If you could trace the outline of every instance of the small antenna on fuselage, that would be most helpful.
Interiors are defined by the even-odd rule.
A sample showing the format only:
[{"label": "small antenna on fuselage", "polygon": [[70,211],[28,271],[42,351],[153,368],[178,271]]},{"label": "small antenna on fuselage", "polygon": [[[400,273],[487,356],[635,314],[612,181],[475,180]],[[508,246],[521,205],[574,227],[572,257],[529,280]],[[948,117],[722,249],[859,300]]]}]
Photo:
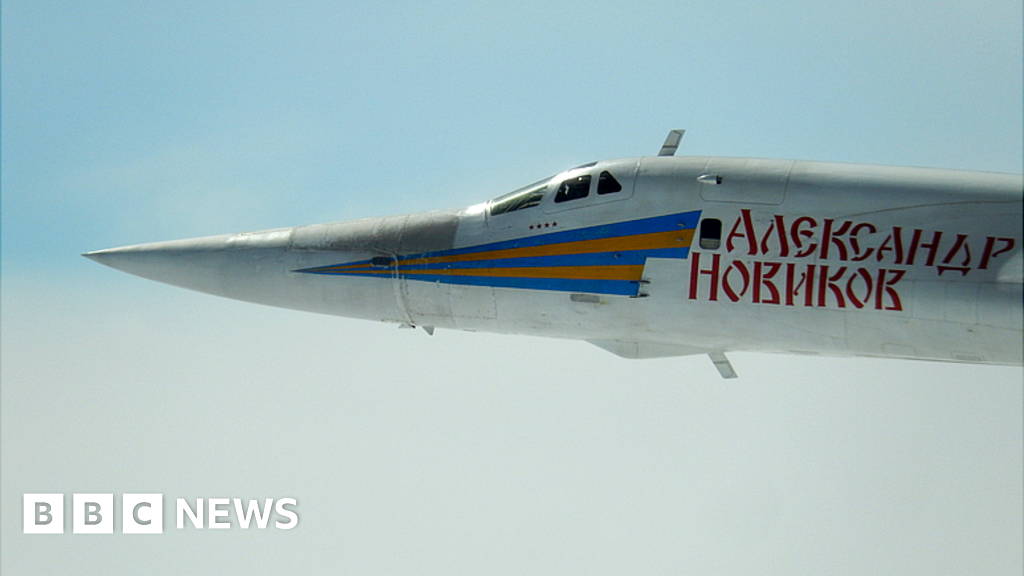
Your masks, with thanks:
[{"label": "small antenna on fuselage", "polygon": [[674,155],[685,132],[685,130],[675,129],[670,131],[657,156],[672,156]]}]

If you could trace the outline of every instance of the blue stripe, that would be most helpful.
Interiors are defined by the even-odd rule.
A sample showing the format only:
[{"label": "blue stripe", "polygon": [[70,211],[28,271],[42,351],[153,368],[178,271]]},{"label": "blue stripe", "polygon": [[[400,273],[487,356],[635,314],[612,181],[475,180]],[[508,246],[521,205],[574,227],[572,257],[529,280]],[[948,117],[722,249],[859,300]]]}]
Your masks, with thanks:
[{"label": "blue stripe", "polygon": [[700,216],[700,211],[682,213],[596,226],[585,228],[549,233],[457,249],[428,252],[406,256],[410,259],[468,254],[498,250],[540,246],[586,240],[602,239],[695,228]]},{"label": "blue stripe", "polygon": [[[548,267],[626,265],[642,265],[649,257],[686,259],[690,248],[681,247],[631,251],[616,253],[604,253],[495,259],[461,262],[443,262],[424,264],[406,264],[399,262],[399,272],[433,270],[455,270]],[[349,275],[366,270],[331,270],[332,266],[303,270],[299,272],[322,274]],[[353,265],[346,263],[345,267]]]},{"label": "blue stripe", "polygon": [[582,266],[635,265],[643,265],[648,257],[673,258],[688,258],[689,248],[681,247],[631,251],[615,253],[604,253],[511,258],[461,262],[445,262],[425,264],[405,264],[399,261],[399,271],[474,269]]},{"label": "blue stripe", "polygon": [[[426,264],[405,264],[401,262],[425,258],[445,257],[541,246],[587,240],[605,239],[696,228],[701,211],[689,212],[550,233],[463,248],[421,253],[399,257],[398,275],[409,280],[465,285],[634,296],[638,294],[639,284],[633,281],[548,278],[530,278],[483,276],[455,276],[444,274],[404,274],[402,272],[543,267],[633,265],[643,265],[647,258],[665,258],[686,259],[689,254],[689,247],[678,247],[575,254],[504,258],[490,258],[485,260],[464,262],[441,262]],[[303,273],[371,277],[393,277],[389,268],[353,269],[348,267],[370,264],[370,259],[355,262],[298,270]]]}]

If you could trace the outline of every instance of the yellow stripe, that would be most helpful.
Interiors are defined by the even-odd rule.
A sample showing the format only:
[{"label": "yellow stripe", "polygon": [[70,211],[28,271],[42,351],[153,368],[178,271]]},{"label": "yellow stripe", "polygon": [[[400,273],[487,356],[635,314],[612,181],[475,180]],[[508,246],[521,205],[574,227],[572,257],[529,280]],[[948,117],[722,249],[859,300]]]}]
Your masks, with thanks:
[{"label": "yellow stripe", "polygon": [[695,230],[687,229],[675,231],[661,232],[630,236],[577,241],[538,246],[498,250],[476,253],[402,260],[399,264],[410,265],[475,261],[480,260],[546,256],[572,255],[665,248],[690,247]]},{"label": "yellow stripe", "polygon": [[[621,251],[645,250],[665,248],[683,248],[691,246],[694,233],[693,228],[675,231],[659,232],[639,235],[578,241],[538,246],[497,250],[475,253],[400,260],[399,266],[479,261],[483,260],[546,256],[577,255]],[[386,273],[390,270],[372,266],[368,263],[329,267],[323,271],[338,272],[357,272]],[[423,271],[418,273],[439,273],[442,271]],[[467,271],[462,275],[481,275]]]},{"label": "yellow stripe", "polygon": [[575,266],[553,267],[522,267],[467,269],[421,270],[408,271],[399,269],[400,274],[409,276],[418,275],[467,276],[547,279],[613,280],[637,281],[641,278],[643,265],[610,265],[608,266]]}]

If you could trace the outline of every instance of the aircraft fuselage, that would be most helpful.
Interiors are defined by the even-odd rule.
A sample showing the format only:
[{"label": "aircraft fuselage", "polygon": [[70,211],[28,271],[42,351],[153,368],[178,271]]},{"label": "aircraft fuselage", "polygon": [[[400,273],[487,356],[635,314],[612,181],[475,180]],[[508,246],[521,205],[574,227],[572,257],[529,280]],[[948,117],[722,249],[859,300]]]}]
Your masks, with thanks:
[{"label": "aircraft fuselage", "polygon": [[212,294],[274,306],[416,326],[522,334],[586,340],[624,357],[638,358],[742,351],[907,358],[973,363],[1022,364],[1022,177],[1017,175],[776,160],[658,156],[604,161],[582,166],[489,202],[461,209],[132,246],[86,254],[100,262],[140,276]]}]

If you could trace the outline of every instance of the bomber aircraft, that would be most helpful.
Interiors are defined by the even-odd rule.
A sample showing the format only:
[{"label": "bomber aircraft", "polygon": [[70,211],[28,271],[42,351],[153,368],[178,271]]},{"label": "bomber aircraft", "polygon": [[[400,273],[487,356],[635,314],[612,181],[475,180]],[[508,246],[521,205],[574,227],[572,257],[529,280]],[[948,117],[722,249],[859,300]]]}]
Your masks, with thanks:
[{"label": "bomber aircraft", "polygon": [[764,159],[674,156],[684,131],[672,130],[657,156],[591,162],[468,208],[143,244],[86,253],[87,258],[138,276],[215,295],[278,307],[394,323],[400,326],[485,331],[584,340],[628,359],[708,354],[723,378],[736,377],[725,352],[738,351],[894,358],[1021,366],[1024,353],[1022,322],[1022,203],[1024,180],[1021,175]]}]

